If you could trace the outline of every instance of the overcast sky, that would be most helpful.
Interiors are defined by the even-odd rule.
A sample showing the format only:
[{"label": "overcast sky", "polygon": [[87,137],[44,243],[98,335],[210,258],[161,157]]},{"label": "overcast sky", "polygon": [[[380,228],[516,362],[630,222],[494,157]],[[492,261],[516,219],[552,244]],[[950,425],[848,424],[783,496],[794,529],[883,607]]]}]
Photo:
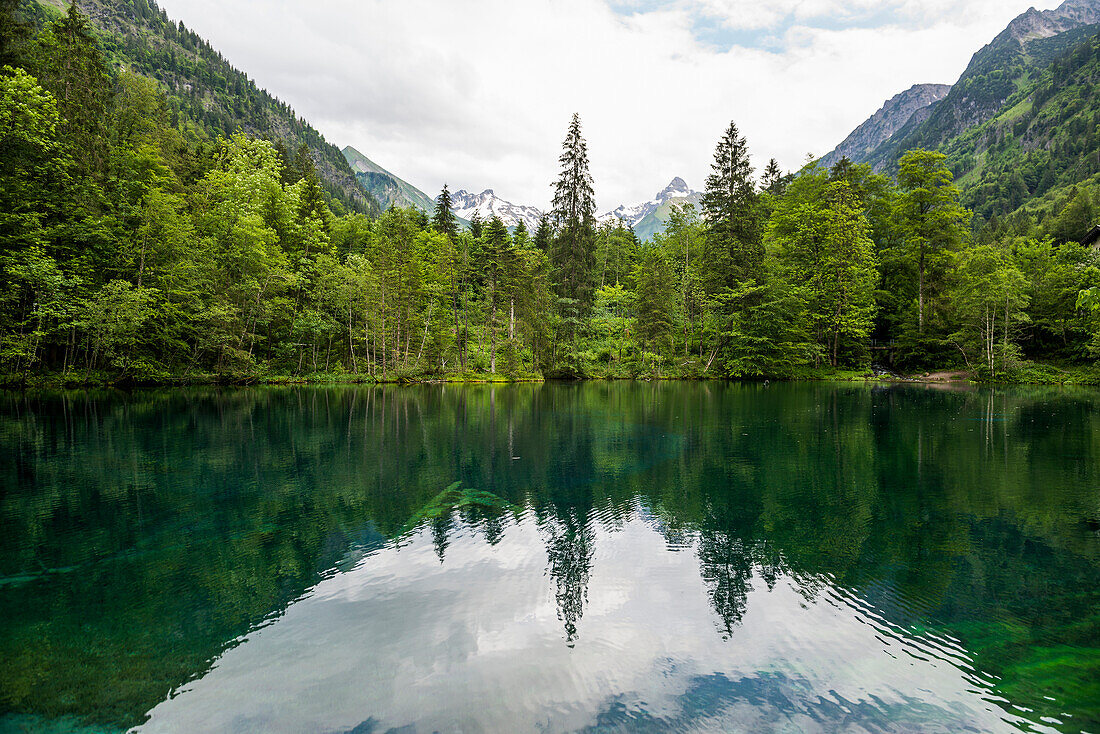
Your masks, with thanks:
[{"label": "overcast sky", "polygon": [[443,184],[476,192],[492,187],[505,200],[546,208],[567,123],[573,111],[581,113],[600,211],[650,198],[675,175],[701,190],[716,142],[732,118],[746,136],[758,171],[773,156],[787,169],[798,169],[808,153],[824,155],[891,96],[916,83],[953,83],[973,54],[1033,3],[1039,9],[1055,7],[1058,0],[366,0],[160,0],[167,13],[201,34],[260,86],[289,103],[337,147],[351,146],[434,197]]}]

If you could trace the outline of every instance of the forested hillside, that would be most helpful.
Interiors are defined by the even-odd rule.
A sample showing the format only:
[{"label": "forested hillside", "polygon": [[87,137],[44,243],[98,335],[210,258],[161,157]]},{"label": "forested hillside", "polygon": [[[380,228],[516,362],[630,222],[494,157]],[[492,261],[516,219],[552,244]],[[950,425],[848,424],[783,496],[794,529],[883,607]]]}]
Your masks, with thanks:
[{"label": "forested hillside", "polygon": [[[329,143],[286,104],[260,88],[181,21],[175,23],[151,0],[79,0],[77,5],[99,37],[102,54],[110,67],[125,69],[159,81],[166,95],[171,124],[189,136],[209,141],[240,131],[280,143],[293,155],[305,145],[328,196],[346,210],[370,214],[380,211],[377,202],[361,188],[338,147]],[[68,4],[61,0],[22,0],[23,13],[40,24],[64,11]]]},{"label": "forested hillside", "polygon": [[1014,94],[1028,86],[1054,61],[1100,29],[1100,3],[1095,0],[1067,0],[1058,9],[1040,12],[1032,9],[1013,20],[1005,30],[975,54],[966,69],[944,98],[928,107],[927,112],[915,118],[866,156],[852,156],[856,162],[870,162],[877,171],[896,172],[898,159],[905,151],[918,148],[939,149],[954,138],[994,117]]},{"label": "forested hillside", "polygon": [[430,211],[433,207],[432,199],[415,187],[378,165],[349,145],[342,150],[342,154],[352,170],[361,187],[375,199],[384,210],[394,206],[402,208],[414,207],[424,211]]},{"label": "forested hillside", "polygon": [[[373,217],[343,211],[326,197],[308,145],[295,151],[242,130],[213,138],[160,81],[108,63],[111,49],[77,8],[42,23],[0,3],[0,297],[0,372],[8,384],[329,378],[376,380],[665,376],[726,378],[820,376],[882,363],[909,370],[962,366],[985,379],[1094,379],[1100,340],[1100,254],[1066,235],[1095,215],[1095,190],[1082,187],[1047,218],[1014,215],[974,229],[944,153],[914,150],[901,157],[896,180],[843,159],[829,169],[812,163],[793,176],[771,161],[757,178],[747,142],[732,122],[720,138],[700,206],[673,206],[666,230],[644,243],[623,226],[597,226],[594,182],[578,115],[565,134],[551,212],[532,230],[520,224],[511,232],[497,216],[461,227],[445,186],[431,212],[395,207]],[[1042,110],[1078,109],[1070,98],[1088,86],[1095,49],[1089,45],[1050,68],[1050,92],[1027,124],[1074,145],[1081,140]]]},{"label": "forested hillside", "polygon": [[1008,101],[993,119],[948,142],[943,148],[966,193],[966,201],[984,218],[1010,213],[1036,197],[1088,180],[1100,171],[1100,104],[1096,92],[1100,85],[1100,35],[1086,39],[1054,62]]},{"label": "forested hillside", "polygon": [[[923,148],[944,152],[961,189],[963,203],[996,230],[1006,216],[1018,210],[1035,225],[1063,214],[1068,203],[1077,197],[1079,184],[1085,193],[1076,215],[1092,206],[1095,177],[1100,171],[1100,113],[1095,92],[1100,81],[1099,37],[1100,4],[1094,0],[1069,0],[1054,11],[1030,10],[1014,20],[997,38],[976,53],[963,75],[943,98],[914,113],[905,125],[873,150],[852,152],[853,163],[869,162],[875,170],[896,176],[900,157],[908,150]],[[1079,220],[1076,231],[1058,231],[1061,239],[1079,239],[1092,223]],[[1032,226],[1015,217],[1017,232]],[[835,151],[827,159],[830,165],[838,159]]]}]

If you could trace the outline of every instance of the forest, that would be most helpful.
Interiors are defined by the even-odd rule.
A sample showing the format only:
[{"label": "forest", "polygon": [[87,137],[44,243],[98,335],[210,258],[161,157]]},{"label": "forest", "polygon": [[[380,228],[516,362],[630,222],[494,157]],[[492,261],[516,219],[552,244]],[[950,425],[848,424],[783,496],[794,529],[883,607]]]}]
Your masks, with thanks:
[{"label": "forest", "polygon": [[[54,18],[29,18],[10,0],[0,7],[0,381],[6,384],[131,384],[321,380],[535,379],[565,377],[793,378],[867,374],[873,364],[908,373],[956,367],[987,381],[1100,381],[1100,250],[1080,243],[1100,214],[1100,185],[1047,188],[1042,214],[1022,203],[1012,214],[996,215],[959,189],[945,153],[920,149],[905,152],[891,177],[843,159],[828,170],[812,159],[790,174],[772,160],[757,175],[746,140],[732,121],[718,139],[701,209],[677,207],[664,232],[642,243],[629,228],[595,224],[595,190],[579,115],[574,115],[564,139],[551,212],[534,232],[493,219],[459,228],[445,185],[432,212],[372,208],[325,189],[309,146],[290,150],[283,138],[198,126],[180,111],[160,82],[110,62],[102,41],[75,6]],[[1059,63],[1062,75],[1086,62],[1082,52]],[[1043,159],[1045,164],[1074,149],[1071,140]]]}]

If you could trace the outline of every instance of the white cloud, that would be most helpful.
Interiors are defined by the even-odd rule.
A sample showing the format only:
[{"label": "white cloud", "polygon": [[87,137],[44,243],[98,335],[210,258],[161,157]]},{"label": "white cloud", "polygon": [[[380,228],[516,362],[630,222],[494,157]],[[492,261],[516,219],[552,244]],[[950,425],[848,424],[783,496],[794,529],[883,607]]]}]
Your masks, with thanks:
[{"label": "white cloud", "polygon": [[[600,210],[649,197],[677,174],[699,189],[708,170],[712,148],[731,118],[747,136],[758,169],[773,155],[787,168],[797,168],[808,151],[823,155],[891,96],[917,82],[953,82],[976,50],[1031,4],[1026,0],[895,0],[883,8],[869,0],[780,0],[767,4],[737,0],[677,0],[649,11],[637,8],[625,16],[594,0],[480,0],[463,4],[433,0],[329,0],[319,3],[272,2],[268,0],[163,0],[167,12],[210,40],[231,62],[295,108],[337,146],[351,145],[432,195],[447,181],[453,190],[494,188],[504,199],[546,207],[568,118],[576,110],[584,121]],[[767,46],[720,48],[695,36],[703,21],[774,38]],[[844,27],[846,20],[872,14],[885,24],[874,28]]]}]

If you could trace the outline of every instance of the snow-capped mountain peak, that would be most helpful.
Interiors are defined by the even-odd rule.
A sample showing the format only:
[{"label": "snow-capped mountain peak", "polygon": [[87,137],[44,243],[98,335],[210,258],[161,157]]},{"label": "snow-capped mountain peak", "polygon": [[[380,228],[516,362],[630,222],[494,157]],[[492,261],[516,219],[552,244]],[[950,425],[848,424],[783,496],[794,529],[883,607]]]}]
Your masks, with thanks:
[{"label": "snow-capped mountain peak", "polygon": [[639,235],[644,238],[656,231],[663,230],[663,224],[667,214],[662,218],[661,211],[669,202],[678,203],[682,200],[686,203],[698,204],[701,194],[692,190],[682,178],[676,176],[666,187],[656,194],[655,198],[646,202],[621,206],[598,217],[600,223],[621,221],[626,226],[634,228]]},{"label": "snow-capped mountain peak", "polygon": [[657,194],[656,199],[662,202],[672,198],[681,198],[690,196],[693,192],[683,179],[679,177],[675,177],[661,192]]},{"label": "snow-capped mountain peak", "polygon": [[[598,217],[598,223],[619,223],[634,228],[637,235],[643,239],[650,237],[653,233],[663,231],[672,204],[691,203],[699,206],[702,194],[692,190],[682,178],[676,177],[651,200],[639,203],[623,205]],[[498,197],[492,189],[486,189],[476,195],[463,189],[451,194],[453,210],[458,217],[470,221],[476,212],[482,221],[487,221],[497,215],[507,227],[514,228],[522,220],[529,232],[535,232],[544,213],[535,207],[516,204]]]},{"label": "snow-capped mountain peak", "polygon": [[478,194],[473,194],[465,190],[459,190],[451,195],[453,210],[458,217],[470,221],[476,211],[481,220],[486,221],[497,215],[507,227],[516,227],[522,220],[527,229],[532,232],[537,228],[543,212],[534,207],[515,204],[497,197],[492,189],[487,189]]}]

